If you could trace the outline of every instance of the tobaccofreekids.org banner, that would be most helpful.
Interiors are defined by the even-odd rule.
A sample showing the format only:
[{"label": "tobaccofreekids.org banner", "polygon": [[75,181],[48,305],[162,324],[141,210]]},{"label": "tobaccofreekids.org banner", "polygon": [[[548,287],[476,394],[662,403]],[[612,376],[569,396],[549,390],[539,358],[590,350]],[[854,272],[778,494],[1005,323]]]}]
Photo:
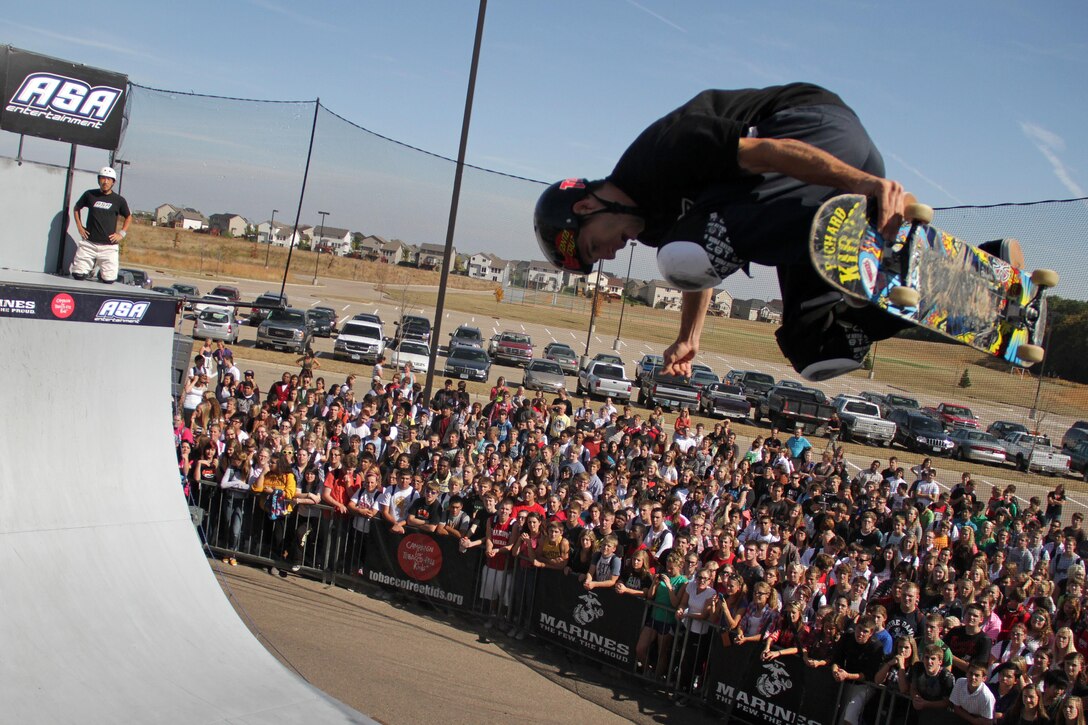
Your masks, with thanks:
[{"label": "tobaccofreekids.org banner", "polygon": [[126,75],[69,62],[4,45],[0,52],[0,77],[3,89],[3,104],[0,108],[0,129],[16,133],[109,150],[117,150],[123,128],[124,109],[127,98],[128,79]]}]

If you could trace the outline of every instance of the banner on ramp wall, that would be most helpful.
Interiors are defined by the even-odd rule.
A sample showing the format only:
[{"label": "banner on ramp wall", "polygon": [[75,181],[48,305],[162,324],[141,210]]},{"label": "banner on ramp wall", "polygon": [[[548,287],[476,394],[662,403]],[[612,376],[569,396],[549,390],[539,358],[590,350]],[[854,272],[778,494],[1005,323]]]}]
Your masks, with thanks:
[{"label": "banner on ramp wall", "polygon": [[480,546],[461,553],[458,540],[451,536],[438,536],[425,532],[408,529],[408,533],[398,534],[375,522],[367,536],[366,565],[366,579],[373,583],[392,586],[410,593],[428,597],[449,606],[469,609],[472,605],[482,553]]},{"label": "banner on ramp wall", "polygon": [[4,45],[0,51],[0,82],[3,94],[3,104],[0,108],[0,129],[16,133],[109,150],[117,150],[123,129],[128,80],[126,75],[66,61]]},{"label": "banner on ramp wall", "polygon": [[66,289],[0,284],[0,317],[53,320],[57,321],[173,327],[178,303],[170,298],[155,299],[126,294],[129,287],[118,285],[103,288],[102,292],[86,292],[73,288]]},{"label": "banner on ramp wall", "polygon": [[536,584],[533,608],[533,623],[536,635],[579,651],[596,660],[608,662],[621,669],[633,671],[636,663],[635,652],[645,610],[645,601],[640,597],[620,595],[611,589],[586,590],[579,579],[554,570],[541,569]]},{"label": "banner on ramp wall", "polygon": [[717,635],[712,643],[707,665],[706,680],[709,686],[708,701],[711,706],[748,723],[764,723],[768,725],[831,725],[834,719],[839,685],[831,678],[830,667],[814,668],[806,666],[800,656],[789,656],[767,661],[762,660],[762,643],[725,646]]}]

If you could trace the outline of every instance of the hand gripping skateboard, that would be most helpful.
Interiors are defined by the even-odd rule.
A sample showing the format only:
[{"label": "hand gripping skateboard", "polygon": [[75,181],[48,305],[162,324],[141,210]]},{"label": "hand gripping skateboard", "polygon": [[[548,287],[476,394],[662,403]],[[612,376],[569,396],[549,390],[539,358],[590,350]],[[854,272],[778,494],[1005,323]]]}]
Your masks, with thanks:
[{"label": "hand gripping skateboard", "polygon": [[817,272],[830,284],[854,300],[868,303],[914,324],[1014,364],[1026,366],[1042,361],[1046,308],[1043,290],[1058,283],[1056,271],[1040,269],[1026,275],[1022,270],[929,224],[934,210],[922,204],[911,204],[892,244],[885,241],[870,220],[870,200],[860,195],[839,195],[822,204],[813,221],[810,237],[810,257]]}]

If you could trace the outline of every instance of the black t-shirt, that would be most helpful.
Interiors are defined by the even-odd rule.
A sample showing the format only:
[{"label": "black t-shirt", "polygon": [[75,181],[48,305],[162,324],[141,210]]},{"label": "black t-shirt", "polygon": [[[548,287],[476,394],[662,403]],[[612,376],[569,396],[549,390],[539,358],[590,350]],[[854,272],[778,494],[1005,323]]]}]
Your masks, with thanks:
[{"label": "black t-shirt", "polygon": [[84,208],[88,209],[87,222],[85,226],[89,236],[89,241],[100,244],[112,243],[108,236],[117,232],[117,217],[129,217],[131,213],[126,200],[117,193],[104,194],[100,189],[90,189],[83,193],[75,205],[75,210],[77,214]]},{"label": "black t-shirt", "polygon": [[916,687],[918,693],[925,701],[935,702],[949,697],[955,684],[955,678],[950,671],[942,667],[938,674],[932,676],[927,673],[924,666],[920,661],[912,666],[910,673],[910,683]]},{"label": "black t-shirt", "polygon": [[992,640],[980,630],[978,634],[972,635],[967,633],[965,627],[961,625],[950,630],[944,638],[944,642],[954,656],[972,663],[987,665],[992,646]]},{"label": "black t-shirt", "polygon": [[428,524],[437,524],[441,519],[441,503],[437,498],[429,504],[424,496],[420,496],[410,507],[408,512],[408,516],[413,516]]},{"label": "black t-shirt", "polygon": [[910,613],[905,613],[898,607],[893,607],[889,613],[885,626],[886,630],[896,639],[903,636],[909,636],[918,641],[924,632],[925,616],[919,608]]},{"label": "black t-shirt", "polygon": [[832,661],[847,672],[854,674],[861,674],[866,681],[872,682],[874,677],[884,660],[883,647],[875,638],[870,638],[865,644],[860,644],[853,635],[844,635],[840,640],[837,651]]}]

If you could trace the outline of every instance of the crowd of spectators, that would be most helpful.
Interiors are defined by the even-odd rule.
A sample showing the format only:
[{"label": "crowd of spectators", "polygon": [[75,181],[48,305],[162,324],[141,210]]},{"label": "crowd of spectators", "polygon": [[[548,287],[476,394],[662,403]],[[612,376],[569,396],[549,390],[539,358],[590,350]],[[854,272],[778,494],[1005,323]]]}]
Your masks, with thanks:
[{"label": "crowd of spectators", "polygon": [[[835,680],[847,683],[844,722],[861,723],[875,683],[899,691],[916,713],[935,708],[953,711],[969,723],[1055,721],[1084,723],[1088,643],[1083,517],[1078,511],[1063,525],[1064,490],[1059,486],[1044,500],[1017,498],[1014,485],[982,495],[967,472],[949,489],[928,457],[911,466],[892,457],[854,468],[833,441],[810,441],[800,429],[785,433],[773,428],[742,449],[729,423],[693,424],[688,414],[641,413],[626,405],[531,392],[499,382],[475,400],[462,381],[445,380],[429,402],[410,367],[330,384],[318,374],[316,359],[261,391],[251,370],[240,372],[222,344],[202,349],[191,372],[174,424],[180,472],[187,486],[218,486],[225,500],[220,528],[228,550],[262,527],[289,566],[298,567],[298,551],[323,520],[314,504],[325,504],[349,532],[365,532],[375,519],[400,532],[412,527],[458,538],[462,551],[483,546],[485,566],[479,594],[492,611],[522,612],[532,600],[532,570],[549,567],[579,578],[587,590],[603,588],[648,600],[648,614],[636,648],[640,673],[695,689],[711,641],[718,631],[729,646],[757,643],[765,660],[799,656],[811,667],[829,667]],[[260,493],[260,520],[246,522],[242,500]],[[506,617],[511,636],[526,637],[525,617]],[[276,535],[268,522],[293,515],[299,524]],[[686,648],[678,658],[670,656],[682,632]]]}]

